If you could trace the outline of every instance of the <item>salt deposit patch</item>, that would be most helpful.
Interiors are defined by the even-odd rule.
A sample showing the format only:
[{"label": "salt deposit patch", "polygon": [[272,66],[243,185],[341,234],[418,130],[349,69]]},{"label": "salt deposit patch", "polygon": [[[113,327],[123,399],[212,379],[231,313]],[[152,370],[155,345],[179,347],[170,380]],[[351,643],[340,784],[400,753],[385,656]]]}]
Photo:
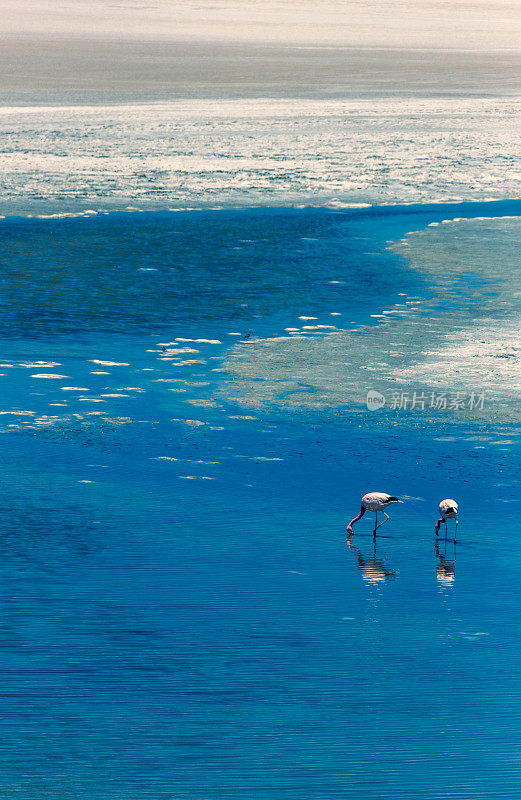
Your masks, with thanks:
[{"label": "salt deposit patch", "polygon": [[206,476],[185,475],[183,476],[177,476],[181,479],[188,480],[215,480],[215,478],[214,477]]},{"label": "salt deposit patch", "polygon": [[209,423],[199,420],[186,419],[176,418],[172,418],[171,421],[180,423],[186,425],[190,427],[198,427],[203,426]]},{"label": "salt deposit patch", "polygon": [[0,411],[0,415],[5,415],[26,416],[32,416],[36,415],[36,411],[18,410],[8,410],[6,411]]},{"label": "salt deposit patch", "polygon": [[160,343],[165,346],[174,345],[178,342],[192,342],[197,343],[218,344],[222,344],[221,340],[212,339],[196,338],[196,339],[180,337],[177,337],[174,342],[166,343]]},{"label": "salt deposit patch", "polygon": [[[141,208],[144,202],[178,209],[242,204],[265,205],[267,195],[274,205],[323,205],[331,208],[364,207],[377,203],[449,201],[519,196],[519,172],[514,168],[519,150],[519,99],[507,97],[432,97],[424,98],[328,98],[182,99],[159,103],[97,107],[5,108],[1,115],[1,132],[11,145],[0,154],[0,196],[9,207],[19,204],[63,203],[63,197],[95,197],[97,209],[121,207],[125,196],[134,199],[131,208]],[[41,216],[68,216],[67,212],[40,215],[40,207],[33,209]],[[497,148],[497,130],[502,131],[502,148]],[[86,216],[97,211],[70,212]],[[77,134],[88,129],[89,137]]]},{"label": "salt deposit patch", "polygon": [[36,362],[24,362],[20,363],[20,367],[33,369],[34,368],[52,368],[57,366],[61,366],[63,364],[56,362],[34,361]]},{"label": "salt deposit patch", "polygon": [[58,380],[67,378],[70,376],[57,374],[47,373],[39,373],[31,375],[31,378],[46,379],[54,379]]},{"label": "salt deposit patch", "polygon": [[194,406],[202,407],[206,407],[213,408],[218,407],[218,405],[215,401],[211,400],[199,399],[193,399],[184,401]]},{"label": "salt deposit patch", "polygon": [[90,363],[98,364],[102,366],[130,366],[130,364],[126,362],[117,362],[107,361],[95,359],[89,359]]}]

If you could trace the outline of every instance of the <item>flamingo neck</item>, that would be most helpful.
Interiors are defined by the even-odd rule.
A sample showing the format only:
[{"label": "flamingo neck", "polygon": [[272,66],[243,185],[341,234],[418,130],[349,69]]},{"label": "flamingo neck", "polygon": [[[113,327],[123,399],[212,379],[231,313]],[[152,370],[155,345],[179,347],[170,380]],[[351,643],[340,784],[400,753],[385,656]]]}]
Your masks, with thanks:
[{"label": "flamingo neck", "polygon": [[441,523],[445,521],[443,517],[440,517],[436,522],[435,529],[436,533],[438,532],[440,527]]},{"label": "flamingo neck", "polygon": [[351,526],[356,522],[361,519],[361,518],[364,514],[366,510],[366,509],[362,504],[359,514],[354,518],[350,522],[348,527]]}]

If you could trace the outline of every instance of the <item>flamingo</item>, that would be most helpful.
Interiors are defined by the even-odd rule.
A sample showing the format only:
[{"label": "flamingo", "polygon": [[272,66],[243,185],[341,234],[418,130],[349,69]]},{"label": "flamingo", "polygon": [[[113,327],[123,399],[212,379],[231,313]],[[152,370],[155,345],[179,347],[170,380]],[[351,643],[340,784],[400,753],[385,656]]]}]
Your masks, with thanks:
[{"label": "flamingo", "polygon": [[438,537],[439,533],[440,524],[445,523],[447,531],[447,519],[454,518],[455,520],[455,533],[454,538],[456,539],[456,531],[458,523],[457,517],[458,511],[458,503],[454,500],[449,498],[441,501],[439,505],[440,518],[436,521],[435,532]]},{"label": "flamingo", "polygon": [[[403,502],[396,497],[386,493],[376,492],[371,492],[364,495],[361,500],[361,508],[359,514],[348,523],[347,530],[348,534],[353,535],[353,524],[359,520],[364,514],[366,510],[375,512],[375,527],[372,534],[376,536],[376,530],[388,521],[389,517],[384,511],[389,505]],[[378,511],[382,511],[386,519],[382,523],[378,524]]]}]

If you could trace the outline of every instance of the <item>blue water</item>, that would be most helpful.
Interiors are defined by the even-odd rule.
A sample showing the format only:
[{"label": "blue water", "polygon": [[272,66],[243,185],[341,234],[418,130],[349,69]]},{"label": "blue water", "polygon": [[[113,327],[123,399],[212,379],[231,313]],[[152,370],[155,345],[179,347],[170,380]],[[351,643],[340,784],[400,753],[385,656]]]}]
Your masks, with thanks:
[{"label": "blue water", "polygon": [[[248,359],[250,343],[288,335],[284,329],[309,324],[300,315],[360,333],[361,348],[381,323],[370,315],[407,298],[435,299],[435,285],[385,243],[448,217],[520,214],[520,202],[370,209],[362,211],[286,210],[112,214],[80,219],[8,219],[1,221],[2,452],[1,627],[3,689],[0,702],[0,733],[3,744],[0,798],[105,800],[170,797],[177,800],[371,798],[515,798],[520,771],[517,720],[521,711],[519,616],[519,427],[493,409],[486,414],[371,412],[352,402],[251,408],[255,381],[241,400],[229,363]],[[357,524],[352,542],[345,542],[345,523],[358,512],[360,495],[373,489],[406,497],[373,544],[370,518]],[[434,537],[437,502],[455,496],[462,508],[458,539]],[[301,349],[328,347],[326,329],[314,329]],[[429,334],[430,316],[418,318],[418,338]]]}]

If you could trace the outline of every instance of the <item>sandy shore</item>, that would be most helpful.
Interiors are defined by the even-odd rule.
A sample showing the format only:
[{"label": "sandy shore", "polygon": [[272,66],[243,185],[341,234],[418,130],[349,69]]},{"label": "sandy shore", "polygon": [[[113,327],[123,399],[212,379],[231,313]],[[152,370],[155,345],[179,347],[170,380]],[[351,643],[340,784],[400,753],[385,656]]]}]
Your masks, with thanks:
[{"label": "sandy shore", "polygon": [[163,100],[175,97],[258,96],[322,97],[420,96],[433,95],[486,96],[516,95],[521,91],[521,54],[514,52],[469,52],[420,49],[363,48],[327,46],[244,44],[203,41],[145,41],[131,40],[17,37],[4,38],[0,52],[0,71],[3,76],[0,103],[10,105],[31,104],[110,103]]}]

